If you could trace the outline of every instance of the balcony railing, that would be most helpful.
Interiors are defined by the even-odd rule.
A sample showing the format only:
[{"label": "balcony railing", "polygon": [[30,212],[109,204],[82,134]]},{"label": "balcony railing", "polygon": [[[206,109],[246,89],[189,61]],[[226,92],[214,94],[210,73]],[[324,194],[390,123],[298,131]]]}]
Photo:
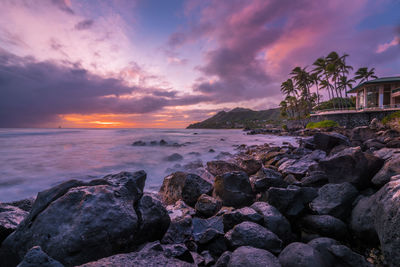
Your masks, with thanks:
[{"label": "balcony railing", "polygon": [[374,111],[380,111],[394,109],[400,109],[400,104],[394,104],[390,105],[385,105],[382,107],[375,106],[373,107],[364,107],[356,109],[355,107],[347,108],[328,109],[312,111],[311,114],[312,115],[324,114],[333,113],[353,113],[357,112]]}]

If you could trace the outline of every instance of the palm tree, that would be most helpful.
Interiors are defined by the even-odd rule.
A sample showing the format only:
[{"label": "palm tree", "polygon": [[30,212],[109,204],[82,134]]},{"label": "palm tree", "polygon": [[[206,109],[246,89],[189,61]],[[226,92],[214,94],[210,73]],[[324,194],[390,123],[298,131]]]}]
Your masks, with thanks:
[{"label": "palm tree", "polygon": [[[331,97],[331,92],[329,91],[331,91],[333,87],[331,83],[327,80],[321,80],[320,84],[321,88],[322,89],[326,89],[328,92],[329,97],[331,102],[332,102],[333,106],[334,110],[335,108],[335,104],[334,99],[335,98]],[[332,92],[333,94],[333,91]]]},{"label": "palm tree", "polygon": [[347,80],[349,79],[345,76],[340,76],[338,85],[340,89],[345,91],[346,93],[346,103],[348,103],[347,98],[347,88],[350,89],[354,88],[353,87],[353,83],[356,81],[353,79]]},{"label": "palm tree", "polygon": [[295,97],[297,94],[296,89],[293,83],[293,80],[291,79],[289,79],[287,80],[281,84],[281,92],[287,95],[287,96],[291,96],[291,95]]},{"label": "palm tree", "polygon": [[365,81],[369,81],[367,80],[371,78],[377,79],[378,78],[375,74],[375,68],[371,68],[369,71],[367,67],[362,67],[358,69],[355,74],[356,76],[353,78],[356,80],[360,80],[359,83],[360,84]]},{"label": "palm tree", "polygon": [[342,97],[340,89],[338,92],[337,81],[338,80],[340,73],[340,62],[341,60],[338,54],[339,53],[332,51],[334,52],[329,53],[329,54],[326,59],[328,63],[326,68],[328,73],[329,73],[331,78],[333,81],[334,85],[334,89],[336,93],[337,98],[339,98],[339,107],[341,108],[343,107],[342,102]]},{"label": "palm tree", "polygon": [[309,74],[306,70],[307,67],[303,68],[299,67],[295,67],[290,74],[291,74],[296,85],[301,91],[304,96],[305,96],[306,100],[308,103],[308,108],[310,112],[312,107],[311,108],[310,95],[310,87],[309,89],[311,82],[312,82]]},{"label": "palm tree", "polygon": [[320,77],[319,73],[315,72],[314,72],[310,74],[310,77],[313,83],[314,84],[316,85],[317,95],[317,102],[318,106],[320,102],[319,87]]},{"label": "palm tree", "polygon": [[[328,91],[328,95],[330,100],[334,98],[333,89],[331,85],[330,86],[329,75],[327,68],[328,63],[326,59],[327,58],[321,57],[317,59],[313,64],[314,67],[313,72],[317,73],[324,76],[322,77],[325,79],[321,79],[320,85],[324,84],[323,88],[324,88]],[[332,100],[333,106],[333,108],[336,109],[335,104]]]},{"label": "palm tree", "polygon": [[[347,75],[345,74],[349,74],[349,70],[353,70],[353,67],[349,65],[346,64],[346,59],[349,55],[348,54],[344,54],[344,55],[340,57],[339,68],[341,71],[342,78],[343,77]],[[348,97],[346,88],[344,88],[345,92],[346,99]],[[354,82],[354,80],[352,79],[350,80]]]}]

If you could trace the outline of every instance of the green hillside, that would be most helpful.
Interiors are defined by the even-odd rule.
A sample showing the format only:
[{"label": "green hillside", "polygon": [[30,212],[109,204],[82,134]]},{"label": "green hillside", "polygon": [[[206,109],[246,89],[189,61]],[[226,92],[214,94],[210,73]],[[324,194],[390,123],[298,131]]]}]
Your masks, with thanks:
[{"label": "green hillside", "polygon": [[279,123],[280,119],[280,112],[279,108],[259,111],[254,111],[250,109],[240,108],[236,108],[228,112],[222,111],[211,117],[201,122],[196,123],[192,124],[187,127],[189,129],[221,129],[246,128],[261,128],[268,124],[272,124]]}]

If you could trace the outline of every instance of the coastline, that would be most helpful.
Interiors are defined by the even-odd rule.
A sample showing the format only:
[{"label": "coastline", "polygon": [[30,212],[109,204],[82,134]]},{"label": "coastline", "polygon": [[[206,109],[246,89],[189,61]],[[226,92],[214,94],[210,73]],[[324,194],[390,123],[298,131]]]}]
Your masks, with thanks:
[{"label": "coastline", "polygon": [[[330,262],[344,262],[350,266],[357,262],[358,266],[393,264],[400,256],[397,250],[398,242],[390,237],[398,232],[399,215],[393,216],[393,209],[397,210],[400,204],[394,196],[399,191],[400,133],[372,124],[370,126],[351,129],[331,129],[327,132],[308,130],[298,132],[300,140],[298,148],[288,143],[279,146],[261,145],[246,146],[238,144],[237,153],[224,158],[210,161],[204,167],[194,164],[189,168],[167,175],[158,194],[144,192],[146,174],[142,172],[130,173],[124,172],[88,182],[72,181],[63,183],[40,193],[36,201],[30,200],[2,204],[0,215],[15,223],[1,226],[7,228],[0,249],[0,261],[12,266],[40,255],[66,266],[100,266],[109,264],[120,266],[134,262],[140,265],[159,263],[180,266],[224,266],[238,264],[253,265],[262,262],[270,262],[272,266],[288,266],[298,261],[324,263],[327,256]],[[45,218],[54,218],[62,213],[70,220],[49,224]],[[108,231],[114,229],[111,237],[89,234],[95,231]],[[81,221],[74,220],[84,211],[87,220],[84,228]],[[87,236],[84,241],[73,241],[76,235]],[[78,248],[76,254],[65,253],[72,247]],[[76,229],[72,232],[61,233],[61,228]],[[113,209],[115,214],[105,212],[104,217],[98,213]],[[56,242],[62,235],[69,242]],[[54,236],[47,237],[46,232],[53,232]],[[92,243],[94,250],[86,247]]]}]

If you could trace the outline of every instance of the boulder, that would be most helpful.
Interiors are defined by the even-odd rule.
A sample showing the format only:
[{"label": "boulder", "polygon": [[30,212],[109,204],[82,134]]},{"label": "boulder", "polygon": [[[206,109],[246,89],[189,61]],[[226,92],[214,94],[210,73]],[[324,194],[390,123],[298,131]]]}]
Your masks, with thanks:
[{"label": "boulder", "polygon": [[397,174],[400,174],[400,154],[395,154],[389,159],[387,159],[383,166],[375,175],[372,179],[372,183],[375,185],[380,187],[389,182],[391,177]]},{"label": "boulder", "polygon": [[373,265],[367,261],[366,260],[363,256],[359,254],[354,252],[349,248],[343,245],[332,245],[329,249],[329,250],[335,257],[338,262],[339,266],[350,266],[369,267],[373,267]]},{"label": "boulder", "polygon": [[397,266],[400,261],[400,249],[399,251],[400,243],[399,233],[400,225],[400,208],[399,210],[400,202],[400,180],[395,180],[389,182],[378,191],[374,196],[375,200],[375,204],[373,208],[374,214],[375,229],[376,229],[384,256],[389,266]]},{"label": "boulder", "polygon": [[317,165],[316,161],[305,158],[302,158],[297,160],[293,159],[290,159],[281,164],[278,169],[281,172],[285,175],[290,174],[294,175],[297,179],[304,177],[309,170]]},{"label": "boulder", "polygon": [[227,267],[229,263],[232,253],[233,252],[228,251],[225,251],[218,259],[214,267]]},{"label": "boulder", "polygon": [[303,243],[295,242],[285,247],[280,254],[278,258],[280,263],[284,267],[325,267],[326,265],[324,261],[323,256],[315,249],[309,245]]},{"label": "boulder", "polygon": [[141,223],[139,227],[139,235],[143,241],[153,241],[161,239],[164,235],[168,229],[170,224],[170,218],[167,211],[164,207],[160,201],[153,196],[149,194],[145,193],[142,198],[138,202],[136,210],[137,214],[141,219]]},{"label": "boulder", "polygon": [[346,239],[347,235],[348,235],[347,228],[346,224],[340,220],[332,216],[328,215],[307,215],[301,219],[300,223],[302,230],[308,233],[317,234],[320,236],[335,238],[342,240]]},{"label": "boulder", "polygon": [[181,199],[187,204],[192,207],[196,204],[198,197],[202,194],[210,194],[212,191],[212,184],[206,180],[197,175],[183,172],[176,172],[172,174],[165,177],[162,185],[159,192],[163,202],[167,204],[173,204],[177,201]]},{"label": "boulder", "polygon": [[362,144],[363,150],[368,150],[368,149],[373,151],[381,149],[385,147],[385,145],[377,139],[369,139]]},{"label": "boulder", "polygon": [[[181,244],[173,244],[169,245],[163,245],[162,248],[164,252],[164,255],[168,257],[168,258],[172,258],[172,257],[186,262],[193,263],[194,263],[194,260],[192,255],[185,245]],[[158,242],[157,240],[157,244],[159,244]]]},{"label": "boulder", "polygon": [[358,193],[357,189],[349,183],[344,183],[340,184],[327,184],[320,188],[318,192],[318,196],[310,204],[310,208],[315,212],[320,215],[331,215],[340,219],[346,219],[350,214],[352,208],[352,204]]},{"label": "boulder", "polygon": [[385,127],[381,121],[376,118],[373,118],[370,123],[369,127],[370,129],[375,131],[380,130],[385,128]]},{"label": "boulder", "polygon": [[40,246],[33,246],[27,253],[24,257],[22,261],[22,262],[19,263],[17,267],[63,267],[64,265],[48,256],[45,252],[43,252]]},{"label": "boulder", "polygon": [[318,194],[316,189],[309,187],[300,187],[291,185],[286,188],[277,188],[271,187],[268,191],[268,202],[275,207],[282,213],[290,217],[297,216],[304,210],[308,203],[312,201]]},{"label": "boulder", "polygon": [[183,156],[177,153],[174,153],[164,158],[167,161],[179,161],[183,159]]},{"label": "boulder", "polygon": [[[39,193],[30,213],[14,232],[4,240],[0,252],[0,260],[10,266],[15,266],[31,247],[39,245],[51,257],[66,265],[76,265],[118,253],[136,246],[144,240],[143,234],[139,232],[142,222],[145,226],[146,222],[138,218],[139,211],[135,210],[142,196],[146,175],[144,171],[134,173],[124,172],[88,182],[78,181],[69,181]],[[159,222],[164,222],[165,218],[159,216]]]},{"label": "boulder", "polygon": [[25,211],[30,212],[32,208],[33,204],[35,200],[35,198],[33,197],[25,199],[16,201],[15,201],[7,203],[3,203],[5,204],[17,207]]},{"label": "boulder", "polygon": [[205,244],[209,242],[215,238],[219,236],[224,236],[223,221],[221,217],[212,217],[208,219],[195,218],[194,217],[192,221],[193,231],[193,237],[194,241],[199,243],[200,244]]},{"label": "boulder", "polygon": [[139,251],[135,252],[114,255],[109,257],[102,258],[102,259],[84,264],[76,267],[88,267],[111,266],[115,267],[138,266],[147,266],[151,267],[164,266],[184,267],[195,266],[194,264],[183,261],[173,257],[167,257],[168,252],[165,252],[163,247],[159,244],[149,248],[145,247]]},{"label": "boulder", "polygon": [[314,145],[314,149],[319,149],[324,151],[328,153],[336,146],[341,145],[350,146],[350,142],[348,138],[345,136],[338,133],[317,133],[313,136],[313,140],[312,141]]},{"label": "boulder", "polygon": [[359,145],[366,141],[366,140],[375,138],[376,136],[376,131],[371,129],[367,126],[362,126],[352,129],[352,130],[350,134],[350,139],[353,144],[358,146]]},{"label": "boulder", "polygon": [[395,139],[388,140],[387,144],[386,142],[386,147],[389,148],[400,148],[400,138],[397,138]]},{"label": "boulder", "polygon": [[283,187],[281,188],[287,187],[288,184],[283,180],[282,175],[281,173],[270,168],[264,168],[263,166],[263,168],[259,170],[256,174],[250,177],[250,181],[253,188],[255,192],[263,192],[267,190],[268,188],[273,187]]},{"label": "boulder", "polygon": [[224,233],[231,229],[236,225],[241,223],[245,221],[250,221],[255,223],[262,224],[263,222],[263,216],[258,213],[253,209],[248,207],[245,207],[227,212],[223,214]]},{"label": "boulder", "polygon": [[239,159],[238,162],[239,167],[250,176],[256,173],[260,170],[262,166],[262,162],[258,160],[254,159],[250,157],[250,158]]},{"label": "boulder", "polygon": [[350,147],[328,157],[326,159],[319,162],[319,168],[327,174],[330,183],[338,183],[349,182],[361,189],[366,188],[370,185],[370,181],[383,165],[383,160],[370,154],[362,152],[360,147]]},{"label": "boulder", "polygon": [[352,211],[349,226],[354,236],[360,240],[365,244],[372,246],[379,244],[379,240],[375,229],[374,222],[374,214],[373,210],[375,199],[374,195],[369,197],[365,196],[360,198],[355,206]]},{"label": "boulder", "polygon": [[213,161],[207,162],[207,168],[206,168],[212,175],[217,176],[222,175],[229,172],[239,171],[243,171],[243,169],[237,165],[236,164],[225,161],[219,160],[215,160],[217,161]]},{"label": "boulder", "polygon": [[236,248],[242,246],[250,246],[267,250],[273,253],[279,253],[282,248],[282,242],[274,233],[260,225],[252,222],[243,222],[237,225],[232,229],[225,234],[225,238],[227,239],[229,244],[232,248]]},{"label": "boulder", "polygon": [[386,161],[394,156],[400,155],[400,149],[398,148],[383,148],[379,150],[373,152],[373,155],[382,159]]},{"label": "boulder", "polygon": [[287,219],[273,206],[265,202],[255,202],[250,207],[263,216],[263,226],[265,227],[274,233],[285,243],[289,243],[292,239],[291,225]]},{"label": "boulder", "polygon": [[306,176],[301,179],[301,186],[312,187],[320,187],[328,183],[329,182],[329,178],[324,172],[318,171],[315,171],[311,172]]},{"label": "boulder", "polygon": [[229,262],[227,266],[232,267],[241,267],[245,266],[258,267],[280,267],[279,261],[273,254],[266,250],[252,247],[250,246],[241,246],[233,251],[233,253],[231,254]]},{"label": "boulder", "polygon": [[333,239],[325,237],[320,237],[314,239],[307,243],[308,245],[312,247],[320,253],[327,267],[336,267],[341,265],[337,263],[336,257],[329,251],[329,250],[332,245],[339,245],[341,244],[337,241]]},{"label": "boulder", "polygon": [[218,197],[222,200],[224,206],[242,207],[250,205],[253,201],[254,195],[249,179],[246,173],[242,172],[229,172],[222,175],[216,176],[214,183],[214,189],[213,196]]},{"label": "boulder", "polygon": [[17,207],[0,203],[0,246],[3,241],[8,236],[12,233],[28,214],[29,213]]},{"label": "boulder", "polygon": [[222,206],[222,202],[219,200],[205,194],[202,194],[198,199],[196,205],[195,204],[196,213],[201,216],[206,217],[210,217],[214,215],[220,210]]},{"label": "boulder", "polygon": [[171,222],[167,231],[163,237],[161,241],[164,244],[176,244],[181,243],[190,244],[192,240],[192,217],[188,215],[184,217],[179,217],[171,220]]},{"label": "boulder", "polygon": [[133,141],[132,146],[146,146],[146,142],[139,140],[134,142]]}]

